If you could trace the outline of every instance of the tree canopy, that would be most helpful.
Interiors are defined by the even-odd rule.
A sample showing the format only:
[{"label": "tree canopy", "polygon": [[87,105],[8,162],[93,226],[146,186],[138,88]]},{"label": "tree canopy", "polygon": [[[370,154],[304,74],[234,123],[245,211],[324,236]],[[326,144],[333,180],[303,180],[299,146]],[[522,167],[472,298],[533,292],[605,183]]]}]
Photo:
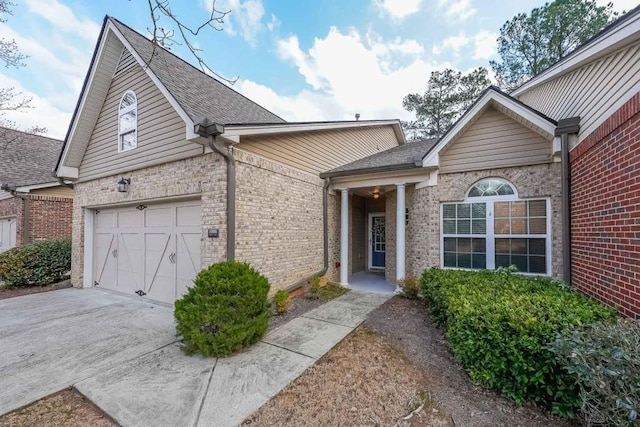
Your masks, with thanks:
[{"label": "tree canopy", "polygon": [[532,77],[537,75],[574,50],[598,32],[617,16],[611,3],[600,7],[595,0],[557,0],[533,9],[529,14],[521,13],[506,22],[500,29],[500,35],[498,39],[498,52],[501,60],[490,62],[500,86],[506,89],[513,89]]},{"label": "tree canopy", "polygon": [[491,84],[487,69],[482,66],[466,74],[452,69],[432,72],[428,82],[426,91],[422,94],[409,94],[403,98],[403,107],[407,110],[416,114],[417,121],[403,123],[411,140],[420,139],[426,137],[432,137],[439,138],[475,100],[485,88]]}]

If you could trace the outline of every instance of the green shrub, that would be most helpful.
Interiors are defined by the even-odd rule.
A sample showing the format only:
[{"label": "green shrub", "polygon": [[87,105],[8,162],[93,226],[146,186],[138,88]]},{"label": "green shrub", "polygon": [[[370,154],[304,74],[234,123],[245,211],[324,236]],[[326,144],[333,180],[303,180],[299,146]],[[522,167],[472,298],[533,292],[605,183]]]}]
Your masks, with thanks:
[{"label": "green shrub", "polygon": [[640,425],[640,352],[640,323],[622,319],[615,323],[599,322],[584,328],[573,328],[558,335],[555,341],[549,345],[549,349],[555,354],[560,364],[570,373],[577,377],[580,388],[581,412],[588,425],[625,426]]},{"label": "green shrub", "polygon": [[0,254],[0,282],[4,282],[6,286],[12,287],[25,286],[42,286],[62,281],[67,277],[71,268],[71,243],[69,239],[59,241],[40,241],[13,248]]},{"label": "green shrub", "polygon": [[613,318],[615,314],[612,310],[579,294],[560,283],[548,278],[532,278],[512,273],[508,270],[475,272],[469,271],[430,269],[423,273],[421,280],[423,294],[436,320],[445,325],[447,337],[455,357],[474,381],[489,388],[495,389],[519,403],[527,401],[551,408],[558,415],[571,416],[579,406],[579,395],[574,376],[558,365],[553,354],[545,346],[555,338],[556,334],[574,325],[585,325],[600,320]]},{"label": "green shrub", "polygon": [[270,287],[267,279],[245,263],[235,262],[221,262],[201,271],[197,276],[194,283],[182,299],[176,301],[174,314],[177,331],[183,340],[183,348],[188,354],[197,353],[209,356],[224,356],[258,342],[267,330],[270,313],[267,295]]},{"label": "green shrub", "polygon": [[273,302],[275,306],[276,310],[278,314],[286,313],[288,311],[290,292],[281,289],[276,292],[273,298]]},{"label": "green shrub", "polygon": [[420,291],[420,278],[413,276],[408,276],[398,282],[398,286],[402,289],[402,295],[409,299],[417,299],[419,295]]}]

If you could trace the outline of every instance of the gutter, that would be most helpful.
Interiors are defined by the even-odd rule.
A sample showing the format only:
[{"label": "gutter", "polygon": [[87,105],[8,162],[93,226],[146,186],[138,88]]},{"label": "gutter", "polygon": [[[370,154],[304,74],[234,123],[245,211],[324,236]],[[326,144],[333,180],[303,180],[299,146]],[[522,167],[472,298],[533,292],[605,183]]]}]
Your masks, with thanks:
[{"label": "gutter", "polygon": [[236,186],[235,159],[232,151],[228,145],[217,141],[216,137],[224,133],[224,125],[215,123],[205,118],[194,126],[194,132],[199,135],[208,139],[209,146],[213,151],[222,155],[225,159],[227,167],[227,187],[226,185],[227,199],[226,221],[227,227],[227,240],[226,244],[227,248],[227,261],[235,261],[235,229],[236,223],[235,218]]},{"label": "gutter", "polygon": [[563,119],[558,121],[558,125],[555,131],[555,136],[560,136],[561,140],[561,157],[562,203],[562,235],[563,269],[563,280],[571,286],[571,217],[570,190],[569,135],[578,133],[580,128],[580,117]]},{"label": "gutter", "polygon": [[363,168],[350,170],[346,170],[333,172],[330,171],[321,173],[320,178],[342,177],[343,176],[359,175],[378,172],[394,171],[410,169],[417,168],[422,168],[422,165],[418,165],[414,162],[400,164]]},{"label": "gutter", "polygon": [[328,197],[330,182],[330,178],[324,178],[323,199],[323,243],[324,247],[323,254],[323,268],[317,272],[296,282],[285,289],[287,292],[291,292],[300,288],[306,283],[316,276],[320,277],[325,275],[328,270],[329,265],[328,232]]}]

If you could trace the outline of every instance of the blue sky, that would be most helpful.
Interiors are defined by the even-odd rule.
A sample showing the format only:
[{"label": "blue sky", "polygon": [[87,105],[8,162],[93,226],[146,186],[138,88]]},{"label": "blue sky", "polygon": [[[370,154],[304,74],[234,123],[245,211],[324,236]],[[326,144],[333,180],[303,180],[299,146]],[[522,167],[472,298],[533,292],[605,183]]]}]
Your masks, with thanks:
[{"label": "blue sky", "polygon": [[[452,67],[464,71],[480,66],[488,66],[489,59],[496,59],[496,40],[500,26],[517,13],[528,11],[545,2],[533,0],[321,0],[216,0],[217,9],[231,10],[221,32],[210,30],[193,39],[202,50],[202,56],[210,67],[224,76],[239,78],[234,88],[290,121],[352,119],[356,112],[364,119],[391,118],[411,119],[411,115],[402,109],[402,97],[408,93],[423,92],[431,71]],[[15,40],[22,51],[29,56],[26,67],[18,69],[0,69],[0,87],[14,87],[33,100],[31,109],[21,113],[8,113],[5,117],[24,127],[38,125],[47,127],[49,136],[63,138],[68,127],[105,13],[114,16],[144,34],[151,23],[145,0],[14,0],[13,15],[0,25],[0,37]],[[194,24],[205,19],[211,4],[211,0],[171,0],[172,9],[179,17]],[[637,5],[637,0],[613,0],[614,10],[628,10]],[[173,46],[173,52],[193,63],[193,59],[183,46]]]}]

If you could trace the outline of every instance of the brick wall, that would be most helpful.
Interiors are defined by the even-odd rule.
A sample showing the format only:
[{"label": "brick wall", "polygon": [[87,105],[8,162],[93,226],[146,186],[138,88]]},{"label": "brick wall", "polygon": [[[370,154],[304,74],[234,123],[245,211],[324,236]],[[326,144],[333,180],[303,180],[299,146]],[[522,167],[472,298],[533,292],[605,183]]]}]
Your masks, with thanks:
[{"label": "brick wall", "polygon": [[30,241],[67,239],[71,237],[72,233],[72,222],[73,202],[73,198],[34,195],[30,195],[30,203],[29,210],[30,220]]},{"label": "brick wall", "polygon": [[6,199],[0,200],[0,218],[16,217],[16,245],[18,246],[22,244],[24,239],[23,232],[23,223],[24,219],[23,215],[24,209],[24,202],[22,199],[15,197],[11,197]]},{"label": "brick wall", "polygon": [[640,318],[640,93],[638,93],[610,117],[574,149],[570,152],[571,170],[571,186],[572,284],[582,291],[618,308],[626,316]]},{"label": "brick wall", "polygon": [[253,154],[235,149],[236,167],[236,259],[248,262],[268,278],[271,284],[271,293],[278,289],[287,287],[314,274],[323,268],[323,181],[317,177]]},{"label": "brick wall", "polygon": [[[84,208],[88,207],[121,205],[128,203],[170,200],[175,197],[188,196],[200,197],[202,222],[201,267],[225,260],[226,256],[226,167],[223,157],[216,152],[129,172],[124,175],[132,180],[127,193],[117,193],[117,182],[122,178],[121,174],[76,184],[73,209],[72,256],[72,275],[71,279],[73,286],[81,287],[83,283],[84,237]],[[207,228],[219,228],[219,238],[213,239],[207,237]]]}]

